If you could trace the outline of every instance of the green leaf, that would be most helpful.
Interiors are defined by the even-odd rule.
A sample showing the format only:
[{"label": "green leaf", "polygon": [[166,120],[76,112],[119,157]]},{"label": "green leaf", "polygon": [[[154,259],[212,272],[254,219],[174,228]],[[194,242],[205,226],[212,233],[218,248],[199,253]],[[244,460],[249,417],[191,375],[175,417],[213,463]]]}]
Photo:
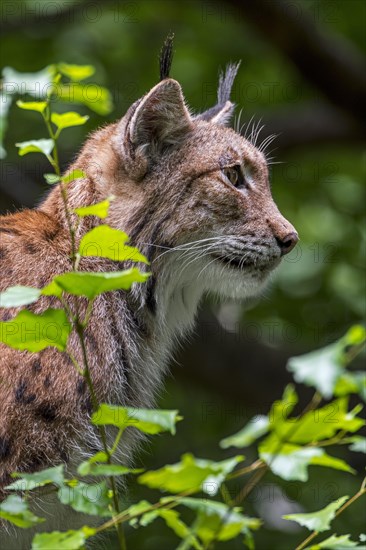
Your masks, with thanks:
[{"label": "green leaf", "polygon": [[81,256],[93,256],[109,258],[115,261],[129,261],[148,263],[147,259],[136,248],[125,245],[129,238],[124,232],[116,229],[113,229],[107,225],[99,225],[87,233],[81,240],[79,248],[79,252]]},{"label": "green leaf", "polygon": [[317,389],[325,398],[329,399],[333,394],[338,380],[345,373],[344,368],[350,361],[348,352],[350,347],[362,345],[366,340],[366,331],[364,327],[360,325],[355,325],[349,329],[345,336],[336,342],[328,346],[304,355],[290,358],[287,367],[294,375],[295,381],[304,383]]},{"label": "green leaf", "polygon": [[337,343],[301,356],[290,358],[287,365],[288,370],[294,374],[294,378],[296,382],[305,384],[314,387],[327,399],[331,397],[337,380],[342,372],[342,366],[339,361],[339,354],[340,348],[338,343]]},{"label": "green leaf", "polygon": [[206,546],[213,540],[224,541],[230,540],[241,534],[247,535],[249,530],[257,530],[261,525],[261,520],[249,517],[241,514],[241,508],[237,507],[231,509],[225,504],[217,501],[198,499],[186,497],[179,499],[179,504],[199,512],[195,523],[194,531]]},{"label": "green leaf", "polygon": [[133,528],[137,525],[139,521],[139,517],[132,517],[134,516],[138,516],[142,514],[152,508],[153,505],[149,502],[145,500],[142,500],[136,504],[131,505],[130,507],[125,510],[124,509],[124,513],[128,513],[129,517],[131,517],[130,521],[129,519],[129,523]]},{"label": "green leaf", "polygon": [[26,110],[30,110],[42,113],[46,108],[48,104],[47,102],[37,101],[39,102],[26,102],[19,100],[15,104],[20,108]]},{"label": "green leaf", "polygon": [[40,139],[38,140],[32,140],[19,143],[16,143],[16,147],[20,148],[18,152],[19,156],[23,156],[29,153],[35,152],[44,154],[45,156],[49,157],[54,147],[54,141],[51,139]]},{"label": "green leaf", "polygon": [[57,175],[52,173],[43,174],[46,181],[49,185],[53,185],[61,181],[60,177]]},{"label": "green leaf", "polygon": [[178,414],[178,410],[170,410],[148,409],[127,407],[126,409],[129,418],[128,425],[133,426],[143,432],[152,435],[163,432],[170,432],[173,436],[176,432],[176,423],[182,419]]},{"label": "green leaf", "polygon": [[354,470],[346,463],[343,460],[328,456],[322,448],[314,447],[302,447],[298,445],[284,443],[274,433],[261,442],[258,449],[260,458],[266,462],[274,474],[286,480],[291,480],[308,481],[308,467],[311,465],[325,466],[344,471],[354,473]]},{"label": "green leaf", "polygon": [[178,415],[178,410],[140,409],[125,407],[121,407],[105,404],[101,404],[98,410],[92,416],[92,423],[96,425],[113,425],[119,428],[124,428],[128,426],[133,426],[143,432],[150,434],[155,434],[168,431],[173,435],[175,434],[175,425],[177,421],[181,419]]},{"label": "green leaf", "polygon": [[310,411],[298,419],[291,418],[278,423],[274,425],[274,429],[279,437],[290,443],[304,444],[319,441],[333,437],[339,431],[355,432],[365,425],[365,421],[357,417],[351,412],[347,412],[348,399],[342,398],[334,401],[321,408]]},{"label": "green leaf", "polygon": [[121,465],[113,464],[100,464],[90,463],[89,461],[85,461],[80,464],[77,470],[80,475],[84,476],[88,475],[99,476],[118,476],[131,474],[137,474],[142,472],[142,469],[132,469]]},{"label": "green leaf", "polygon": [[52,123],[56,125],[59,131],[66,128],[82,125],[86,123],[90,116],[82,116],[76,112],[68,112],[63,114],[55,113],[51,113],[51,119]]},{"label": "green leaf", "polygon": [[139,525],[144,527],[148,525],[157,518],[161,518],[165,521],[167,526],[180,538],[184,540],[188,539],[190,543],[189,548],[193,547],[197,550],[203,550],[203,548],[194,535],[184,522],[180,519],[180,515],[176,510],[160,509],[152,510],[141,516],[139,520],[135,518],[129,522],[133,526]]},{"label": "green leaf", "polygon": [[71,530],[64,532],[54,531],[50,533],[46,533],[36,534],[32,542],[32,550],[77,550],[83,548],[87,539],[95,534],[96,530],[90,527],[85,526],[78,530]]},{"label": "green leaf", "polygon": [[187,526],[180,518],[179,513],[175,510],[160,509],[159,512],[159,516],[165,520],[167,526],[180,538],[184,540],[188,538],[191,544],[196,550],[203,550],[203,548]]},{"label": "green leaf", "polygon": [[348,371],[343,373],[337,381],[334,392],[336,396],[341,396],[348,395],[354,393],[359,394],[362,399],[366,402],[366,373],[362,371]]},{"label": "green leaf", "polygon": [[366,548],[365,546],[359,546],[357,542],[350,540],[350,534],[345,535],[337,536],[339,535],[333,535],[322,541],[321,542],[306,548],[305,550],[319,550],[323,549],[332,550],[344,550],[348,548],[362,548],[365,550]]},{"label": "green leaf", "polygon": [[8,308],[28,305],[37,301],[41,293],[41,290],[31,287],[16,285],[18,286],[11,287],[0,293],[0,307]]},{"label": "green leaf", "polygon": [[61,179],[64,184],[68,184],[73,181],[77,179],[80,179],[86,177],[86,173],[79,169],[75,169],[68,173],[64,176]]},{"label": "green leaf", "polygon": [[335,469],[342,471],[348,472],[354,474],[358,473],[343,460],[338,458],[333,457],[325,453],[314,457],[311,461],[311,465],[315,465],[322,466]]},{"label": "green leaf", "polygon": [[58,465],[58,466],[42,470],[31,474],[23,473],[16,473],[12,474],[12,477],[17,477],[21,478],[14,482],[10,485],[5,488],[8,490],[12,490],[21,491],[30,490],[41,487],[48,484],[54,484],[59,487],[63,486],[64,478],[63,465]]},{"label": "green leaf", "polygon": [[46,97],[48,91],[55,77],[55,69],[54,65],[50,65],[40,71],[33,73],[20,73],[9,67],[5,67],[3,70],[3,89],[9,94],[19,94],[23,95],[28,94],[34,97],[39,98]]},{"label": "green leaf", "polygon": [[[119,272],[109,272],[105,273],[93,272],[70,272],[57,276],[53,279],[54,283],[64,291],[72,295],[83,296],[93,299],[98,295],[102,293],[120,289],[129,290],[134,282],[144,282],[148,279],[149,275],[142,272],[136,268],[132,268],[127,270]],[[47,293],[52,288],[47,285]]]},{"label": "green leaf", "polygon": [[353,443],[350,445],[349,449],[355,452],[361,452],[366,454],[366,438],[361,436],[353,436],[352,439]]},{"label": "green leaf", "polygon": [[244,428],[235,434],[222,440],[220,443],[220,446],[225,449],[231,446],[235,447],[240,448],[246,447],[252,444],[255,440],[259,438],[263,435],[268,431],[270,425],[268,416],[259,415],[252,418]]},{"label": "green leaf", "polygon": [[90,206],[83,207],[77,208],[73,211],[80,217],[82,217],[91,215],[96,216],[102,219],[106,218],[108,214],[110,203],[115,197],[112,195],[105,200]]},{"label": "green leaf", "polygon": [[57,70],[61,73],[69,78],[74,81],[80,81],[85,79],[91,76],[95,73],[95,68],[91,65],[76,65],[61,62],[57,64]]},{"label": "green leaf", "polygon": [[353,325],[348,331],[344,337],[342,338],[344,346],[360,346],[366,342],[366,327],[362,325]]},{"label": "green leaf", "polygon": [[232,472],[236,465],[245,458],[242,456],[238,456],[219,462],[195,458],[192,454],[188,453],[181,456],[181,462],[173,465],[167,465],[158,470],[146,472],[138,478],[139,483],[146,485],[151,488],[157,488],[161,490],[166,490],[172,493],[177,493],[201,487],[203,491],[212,495],[216,494],[221,484],[226,478],[228,474]]},{"label": "green leaf", "polygon": [[55,347],[61,351],[66,350],[67,340],[72,328],[67,318],[65,311],[61,309],[54,309],[50,308],[43,313],[38,315],[26,310],[20,311],[12,320],[5,322],[0,321],[0,341],[13,348],[20,350],[27,350],[32,352],[36,352],[49,347]]},{"label": "green leaf", "polygon": [[312,531],[322,532],[330,529],[331,522],[335,517],[336,511],[348,500],[349,496],[343,496],[317,512],[293,514],[282,516],[284,520],[285,519],[289,520],[294,521]]},{"label": "green leaf", "polygon": [[58,494],[59,500],[64,504],[70,505],[74,510],[91,515],[97,515],[101,517],[109,516],[113,515],[110,508],[113,502],[106,482],[102,482],[95,484],[89,484],[78,481],[76,483],[73,481],[59,489]]},{"label": "green leaf", "polygon": [[85,84],[81,84],[74,82],[66,84],[60,84],[54,87],[52,92],[56,97],[58,99],[70,103],[82,104],[98,114],[103,115],[109,114],[113,109],[113,104],[110,92],[105,88],[93,83]]},{"label": "green leaf", "polygon": [[37,524],[45,521],[45,519],[37,516],[32,513],[28,508],[27,502],[19,496],[15,495],[11,495],[4,500],[4,501],[0,503],[0,518],[4,519],[12,523],[18,527],[22,528],[26,528],[31,527]]},{"label": "green leaf", "polygon": [[269,413],[269,421],[271,426],[275,425],[280,422],[286,419],[291,413],[298,402],[298,397],[293,384],[288,384],[285,388],[283,395],[281,400],[276,400],[273,404]]}]

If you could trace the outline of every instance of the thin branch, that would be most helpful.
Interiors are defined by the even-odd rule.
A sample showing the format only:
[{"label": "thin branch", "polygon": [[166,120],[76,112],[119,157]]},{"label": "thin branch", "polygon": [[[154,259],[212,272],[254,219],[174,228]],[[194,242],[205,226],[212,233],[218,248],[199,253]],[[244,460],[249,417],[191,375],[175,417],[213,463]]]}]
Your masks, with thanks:
[{"label": "thin branch", "polygon": [[[338,517],[346,509],[362,496],[366,493],[366,477],[365,477],[358,492],[355,495],[345,502],[343,506],[337,510],[334,517]],[[319,535],[319,531],[314,531],[301,543],[297,546],[295,550],[302,550],[315,538]]]}]

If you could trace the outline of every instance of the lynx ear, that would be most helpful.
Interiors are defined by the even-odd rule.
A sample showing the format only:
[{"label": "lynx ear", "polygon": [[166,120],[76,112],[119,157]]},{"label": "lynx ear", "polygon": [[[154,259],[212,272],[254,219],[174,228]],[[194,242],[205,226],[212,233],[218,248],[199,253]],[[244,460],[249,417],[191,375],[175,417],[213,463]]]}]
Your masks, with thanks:
[{"label": "lynx ear", "polygon": [[226,69],[225,74],[221,72],[219,79],[219,83],[217,95],[217,105],[200,114],[195,118],[218,124],[225,125],[229,123],[235,107],[235,104],[230,101],[231,90],[238,70],[240,65],[240,61],[236,64],[229,64]]},{"label": "lynx ear", "polygon": [[192,127],[192,122],[188,110],[185,105],[184,99],[180,85],[175,80],[169,79],[165,79],[154,87],[139,103],[132,117],[128,126],[129,138],[131,143],[134,148],[143,148],[148,155],[152,156],[158,152],[183,140]]},{"label": "lynx ear", "polygon": [[193,126],[192,120],[185,104],[181,88],[178,82],[172,79],[166,78],[157,85],[141,99],[134,103],[120,123],[118,131],[117,146],[122,154],[124,167],[136,179],[142,178],[145,174],[149,165],[161,155],[164,150],[181,142],[186,138]]}]

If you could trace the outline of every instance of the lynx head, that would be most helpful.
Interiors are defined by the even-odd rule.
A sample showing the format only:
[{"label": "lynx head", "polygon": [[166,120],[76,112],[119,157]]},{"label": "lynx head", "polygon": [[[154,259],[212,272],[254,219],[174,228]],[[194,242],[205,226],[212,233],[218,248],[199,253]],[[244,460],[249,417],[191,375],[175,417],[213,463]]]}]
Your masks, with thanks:
[{"label": "lynx head", "polygon": [[235,106],[230,100],[230,91],[239,65],[230,65],[220,77],[217,105],[205,112],[197,115],[191,115],[185,103],[180,83],[168,77],[169,63],[162,64],[162,80],[141,99],[134,103],[117,126],[112,144],[119,161],[119,174],[113,193],[122,198],[113,204],[114,219],[120,219],[122,228],[129,233],[132,241],[146,253],[151,263],[152,278],[150,285],[158,278],[166,291],[177,287],[201,294],[207,290],[231,297],[246,297],[257,293],[282,257],[293,249],[298,239],[295,229],[280,213],[271,196],[266,158],[251,142],[227,126]]}]

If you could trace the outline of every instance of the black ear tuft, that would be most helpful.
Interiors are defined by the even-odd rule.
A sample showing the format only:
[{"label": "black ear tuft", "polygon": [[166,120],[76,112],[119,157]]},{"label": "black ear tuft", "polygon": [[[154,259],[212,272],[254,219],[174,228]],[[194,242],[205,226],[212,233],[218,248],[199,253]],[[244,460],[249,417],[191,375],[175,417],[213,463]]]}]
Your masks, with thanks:
[{"label": "black ear tuft", "polygon": [[218,95],[217,93],[218,101],[218,105],[222,105],[229,101],[233,84],[239,68],[242,61],[240,61],[235,64],[229,63],[224,74],[222,71],[219,78]]},{"label": "black ear tuft", "polygon": [[160,73],[160,81],[165,80],[163,79],[169,78],[172,63],[173,55],[173,46],[174,34],[170,33],[167,37],[165,41],[161,50],[159,59]]},{"label": "black ear tuft", "polygon": [[225,125],[229,123],[235,107],[234,103],[230,99],[231,90],[238,70],[241,64],[240,60],[237,64],[229,63],[225,72],[221,72],[219,78],[219,83],[217,95],[217,104],[213,107],[200,114],[195,117],[196,120],[202,120],[218,124]]}]

